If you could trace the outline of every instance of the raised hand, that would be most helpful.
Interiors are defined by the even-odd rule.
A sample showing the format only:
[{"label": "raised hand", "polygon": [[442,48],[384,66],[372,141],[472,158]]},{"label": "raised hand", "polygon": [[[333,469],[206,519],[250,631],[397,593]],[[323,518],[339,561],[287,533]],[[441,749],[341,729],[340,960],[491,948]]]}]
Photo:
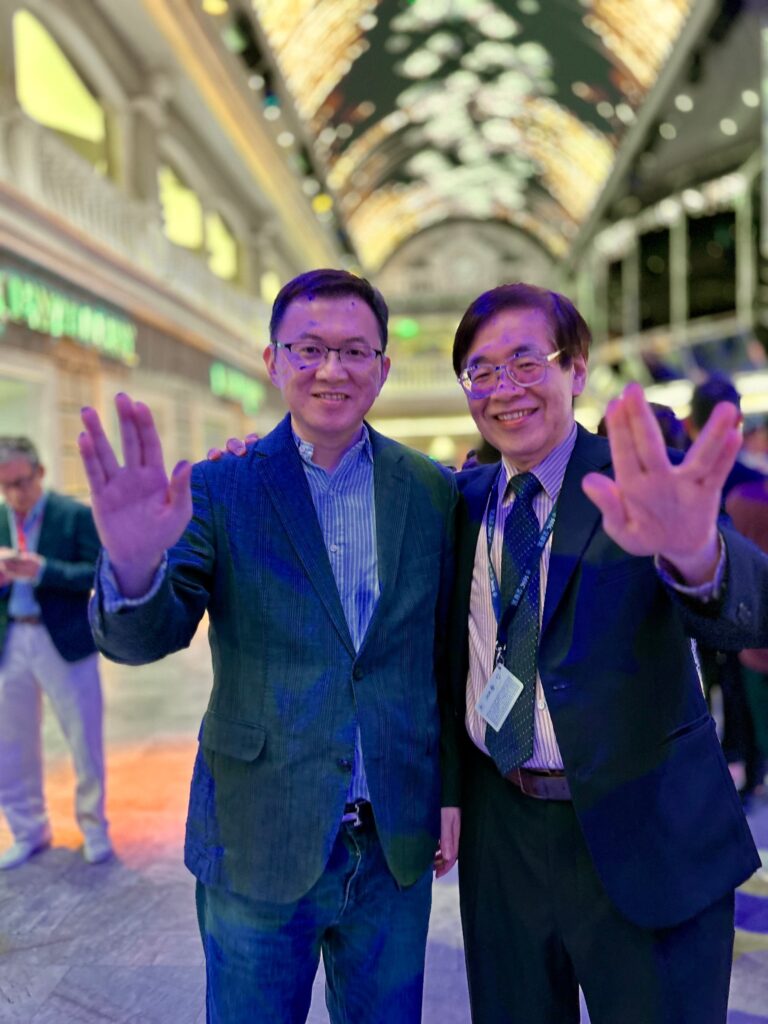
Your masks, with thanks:
[{"label": "raised hand", "polygon": [[90,486],[94,521],[125,597],[141,596],[148,588],[165,551],[179,539],[192,515],[190,482],[191,466],[186,462],[178,463],[169,479],[165,470],[161,445],[149,407],[122,394],[115,397],[125,464],[120,466],[97,413],[93,408],[84,408],[81,415],[84,429],[77,440]]},{"label": "raised hand", "polygon": [[674,465],[670,462],[660,429],[639,385],[629,384],[620,398],[611,402],[606,412],[606,423],[616,480],[596,473],[587,474],[583,482],[583,490],[602,512],[604,529],[614,541],[633,555],[659,555],[674,566],[685,581],[693,585],[710,581],[718,562],[717,522],[723,486],[741,445],[738,410],[730,402],[718,405],[681,463]]}]

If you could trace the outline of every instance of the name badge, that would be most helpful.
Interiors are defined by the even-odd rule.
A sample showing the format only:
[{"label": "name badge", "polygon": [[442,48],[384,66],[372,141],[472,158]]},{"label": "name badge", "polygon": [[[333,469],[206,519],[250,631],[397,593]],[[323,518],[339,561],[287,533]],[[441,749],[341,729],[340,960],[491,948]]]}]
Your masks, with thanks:
[{"label": "name badge", "polygon": [[498,733],[524,688],[524,684],[501,663],[496,666],[476,705],[476,712]]}]

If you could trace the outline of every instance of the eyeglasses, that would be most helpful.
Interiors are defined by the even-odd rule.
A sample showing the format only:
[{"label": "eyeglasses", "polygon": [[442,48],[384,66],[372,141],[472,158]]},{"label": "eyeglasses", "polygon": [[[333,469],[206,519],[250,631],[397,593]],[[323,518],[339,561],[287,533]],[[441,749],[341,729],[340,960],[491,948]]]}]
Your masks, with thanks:
[{"label": "eyeglasses", "polygon": [[545,377],[550,364],[562,354],[564,350],[557,350],[546,355],[530,352],[520,352],[499,365],[484,363],[473,364],[464,369],[457,379],[467,394],[474,398],[482,398],[490,395],[497,389],[503,370],[512,382],[521,387],[530,387],[541,383]]},{"label": "eyeglasses", "polygon": [[317,342],[282,343],[278,341],[271,342],[276,349],[284,349],[290,362],[298,369],[315,369],[325,363],[330,352],[335,352],[338,356],[340,363],[348,369],[359,370],[364,369],[372,365],[376,358],[383,355],[382,351],[371,347],[365,344],[350,344],[339,348],[330,346]]},{"label": "eyeglasses", "polygon": [[15,489],[22,489],[29,485],[38,475],[37,470],[33,470],[32,472],[21,477],[5,482],[0,482],[0,491],[5,492]]}]

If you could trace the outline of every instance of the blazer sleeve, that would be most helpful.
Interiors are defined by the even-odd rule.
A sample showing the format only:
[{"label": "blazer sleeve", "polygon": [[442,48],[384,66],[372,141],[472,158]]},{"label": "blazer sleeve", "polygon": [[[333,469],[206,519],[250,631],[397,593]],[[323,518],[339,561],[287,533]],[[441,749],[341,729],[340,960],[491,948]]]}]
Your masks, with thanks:
[{"label": "blazer sleeve", "polygon": [[87,593],[93,588],[95,567],[100,549],[100,543],[90,509],[84,505],[76,505],[69,524],[73,535],[71,553],[67,559],[59,558],[54,555],[45,555],[45,568],[35,590],[61,591]]},{"label": "blazer sleeve", "polygon": [[449,622],[455,583],[455,561],[456,521],[459,500],[457,487],[452,475],[449,507],[447,511],[438,606],[435,628],[435,659],[441,732],[440,754],[441,758],[442,807],[454,807],[460,805],[460,771],[458,750],[460,737],[451,690],[450,659],[452,652],[449,636]]},{"label": "blazer sleeve", "polygon": [[738,651],[742,649],[768,646],[768,556],[731,527],[723,526],[721,531],[726,547],[726,567],[722,592],[718,600],[705,603],[686,598],[673,589],[669,591],[677,603],[685,625],[691,636],[713,649]]},{"label": "blazer sleeve", "polygon": [[97,648],[111,660],[126,664],[146,664],[189,645],[210,599],[216,560],[212,506],[203,463],[193,467],[191,482],[193,505],[192,519],[180,540],[168,551],[168,568],[157,591],[149,600],[112,612],[107,612],[99,572],[96,576],[96,589],[90,608],[91,627]]}]

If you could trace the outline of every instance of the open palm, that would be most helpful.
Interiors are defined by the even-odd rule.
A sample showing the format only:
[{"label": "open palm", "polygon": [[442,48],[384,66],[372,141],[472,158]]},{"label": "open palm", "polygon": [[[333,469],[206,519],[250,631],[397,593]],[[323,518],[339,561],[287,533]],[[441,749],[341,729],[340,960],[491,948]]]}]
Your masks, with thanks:
[{"label": "open palm", "polygon": [[621,399],[611,403],[605,415],[615,474],[614,481],[599,474],[589,474],[584,480],[584,491],[601,509],[605,531],[622,547],[634,555],[660,555],[683,570],[706,552],[708,558],[716,547],[717,523],[723,485],[741,444],[738,428],[738,410],[726,403],[717,407],[699,436],[678,465],[671,464],[658,424],[638,385],[629,385]]},{"label": "open palm", "polygon": [[88,408],[82,411],[83,430],[78,442],[90,486],[94,518],[99,535],[126,594],[145,585],[161,561],[163,552],[179,539],[191,517],[190,466],[186,462],[178,465],[169,479],[165,469],[160,442],[149,407],[122,394],[115,398],[125,462],[120,465],[95,410]]}]

